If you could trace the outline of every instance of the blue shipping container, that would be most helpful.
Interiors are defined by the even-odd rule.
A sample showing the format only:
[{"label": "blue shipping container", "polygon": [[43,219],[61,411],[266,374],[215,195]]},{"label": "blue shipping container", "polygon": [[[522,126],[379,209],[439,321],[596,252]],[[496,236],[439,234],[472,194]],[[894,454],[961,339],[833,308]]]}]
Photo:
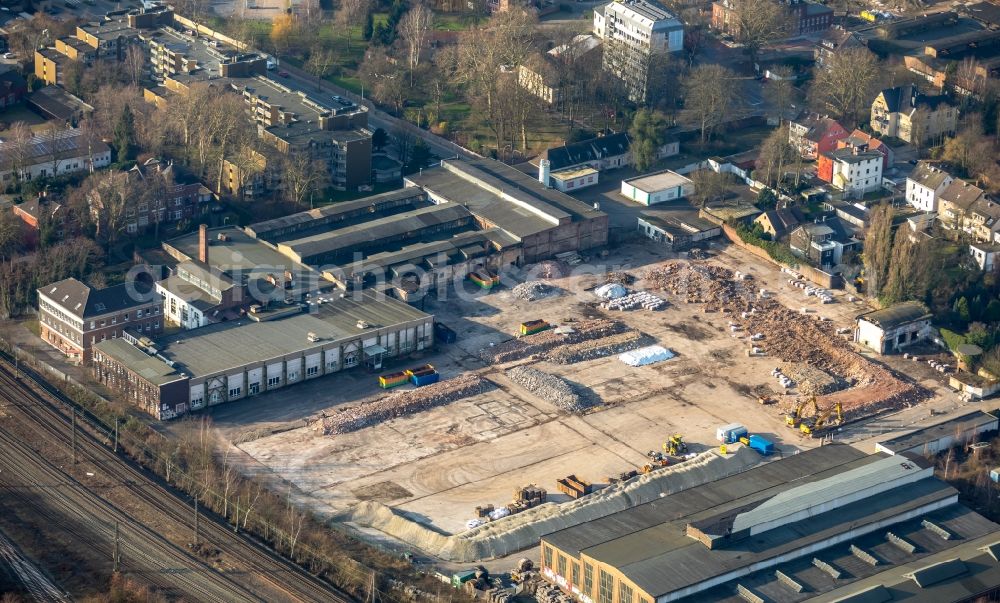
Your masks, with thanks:
[{"label": "blue shipping container", "polygon": [[440,378],[440,374],[436,372],[420,375],[413,375],[411,379],[414,385],[418,387],[438,382]]},{"label": "blue shipping container", "polygon": [[751,435],[749,438],[749,447],[764,456],[768,456],[772,454],[774,450],[774,446],[772,442],[758,435]]}]

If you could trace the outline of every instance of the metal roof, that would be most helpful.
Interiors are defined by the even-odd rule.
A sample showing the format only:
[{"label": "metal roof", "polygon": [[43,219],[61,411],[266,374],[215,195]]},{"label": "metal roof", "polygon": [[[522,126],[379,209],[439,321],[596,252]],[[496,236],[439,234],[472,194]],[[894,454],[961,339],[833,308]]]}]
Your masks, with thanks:
[{"label": "metal roof", "polygon": [[[339,342],[375,337],[377,332],[395,329],[406,323],[432,320],[431,316],[398,300],[366,291],[339,297],[339,293],[321,296],[331,301],[308,306],[310,311],[268,321],[258,322],[247,319],[216,324],[157,340],[161,355],[175,362],[177,367],[195,378],[240,369],[250,364],[262,362]],[[310,332],[322,338],[317,343],[308,339]],[[358,328],[359,320],[370,325],[365,328]]]},{"label": "metal roof", "polygon": [[859,318],[886,330],[892,329],[905,324],[931,318],[931,313],[923,303],[913,301],[896,304],[884,309],[862,314]]},{"label": "metal roof", "polygon": [[990,430],[995,430],[1000,425],[1000,421],[996,416],[979,410],[975,410],[949,420],[880,442],[879,446],[895,453],[911,451],[921,453],[920,449],[927,444],[945,437],[954,437],[958,434],[964,434],[968,431],[988,425]]},{"label": "metal roof", "polygon": [[186,378],[182,373],[159,359],[144,352],[121,338],[117,338],[99,342],[93,345],[95,350],[114,358],[147,381],[152,384],[159,386]]},{"label": "metal roof", "polygon": [[967,573],[969,568],[958,558],[954,558],[949,560],[936,563],[926,566],[915,571],[910,574],[911,579],[922,588],[936,584],[953,577]]}]

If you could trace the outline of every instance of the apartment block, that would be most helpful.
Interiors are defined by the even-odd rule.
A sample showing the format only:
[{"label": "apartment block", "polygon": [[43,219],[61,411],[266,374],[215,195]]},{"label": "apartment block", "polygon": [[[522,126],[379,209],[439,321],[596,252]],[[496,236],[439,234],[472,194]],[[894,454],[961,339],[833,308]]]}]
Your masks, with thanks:
[{"label": "apartment block", "polygon": [[604,6],[595,8],[593,30],[596,35],[604,40],[604,53],[603,66],[604,70],[622,79],[628,88],[630,99],[636,102],[645,102],[651,57],[657,53],[671,53],[681,51],[684,45],[684,24],[663,6],[653,0],[625,0],[612,2]]}]

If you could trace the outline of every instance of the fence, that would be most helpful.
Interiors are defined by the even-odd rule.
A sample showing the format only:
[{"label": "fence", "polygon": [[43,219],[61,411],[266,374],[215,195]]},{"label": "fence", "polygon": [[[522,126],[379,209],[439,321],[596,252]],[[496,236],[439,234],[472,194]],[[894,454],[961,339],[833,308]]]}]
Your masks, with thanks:
[{"label": "fence", "polygon": [[[806,264],[800,264],[793,266],[789,266],[817,285],[829,289],[840,289],[844,287],[844,280],[841,276],[831,274]],[[727,224],[723,224],[723,231],[725,235],[732,243],[756,256],[766,260],[777,266],[784,266],[779,262],[775,261],[764,249],[744,242],[739,236],[735,228]]]}]

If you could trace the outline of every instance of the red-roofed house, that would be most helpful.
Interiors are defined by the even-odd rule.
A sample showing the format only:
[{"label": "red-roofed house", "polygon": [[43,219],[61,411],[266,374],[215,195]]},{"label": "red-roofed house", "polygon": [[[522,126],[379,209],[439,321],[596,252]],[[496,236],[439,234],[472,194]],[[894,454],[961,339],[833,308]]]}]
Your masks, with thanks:
[{"label": "red-roofed house", "polygon": [[894,165],[894,151],[890,147],[880,140],[856,128],[848,137],[837,142],[837,148],[857,148],[864,150],[877,152],[883,155],[883,172]]},{"label": "red-roofed house", "polygon": [[789,141],[800,153],[804,158],[817,159],[819,155],[837,149],[839,141],[849,136],[848,131],[835,120],[828,117],[815,114],[809,114],[789,123]]}]

